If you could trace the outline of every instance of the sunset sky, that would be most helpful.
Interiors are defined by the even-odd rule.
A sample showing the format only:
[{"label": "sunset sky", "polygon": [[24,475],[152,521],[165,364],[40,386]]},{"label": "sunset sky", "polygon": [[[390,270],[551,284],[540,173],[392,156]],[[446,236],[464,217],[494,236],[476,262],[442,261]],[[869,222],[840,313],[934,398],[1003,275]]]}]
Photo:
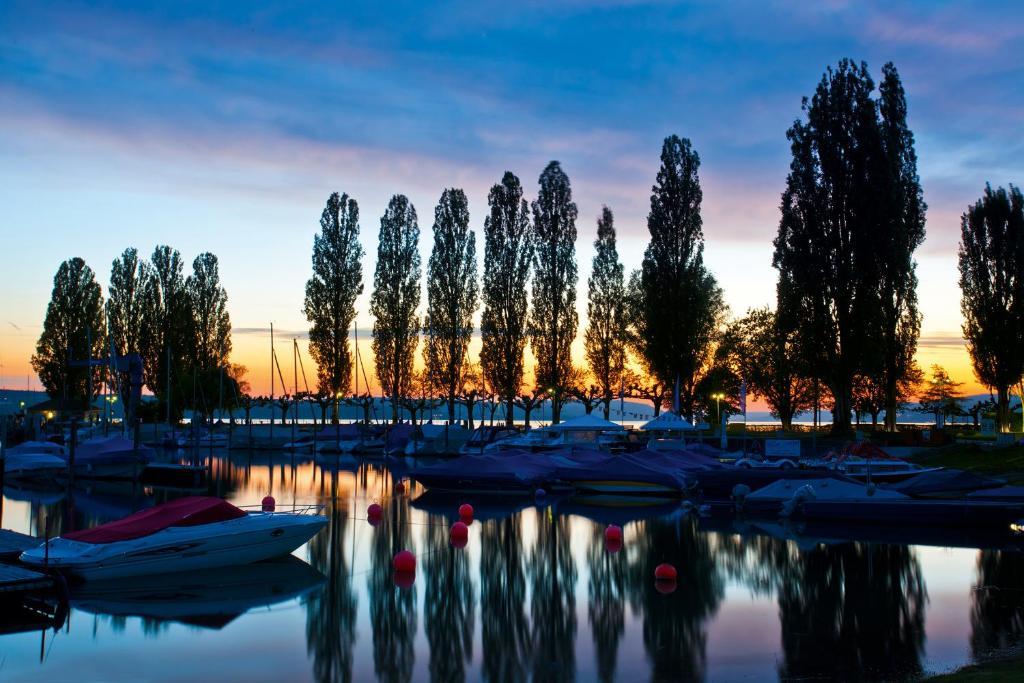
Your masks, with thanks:
[{"label": "sunset sky", "polygon": [[287,2],[255,11],[245,2],[116,3],[6,2],[0,9],[0,341],[1,385],[23,388],[57,265],[67,257],[83,256],[106,288],[111,262],[128,245],[147,255],[161,242],[177,247],[189,263],[202,250],[218,254],[234,329],[234,361],[246,365],[255,392],[268,390],[269,323],[281,332],[278,352],[290,368],[290,339],[307,329],[301,310],[312,242],[325,199],[334,190],[352,194],[360,204],[366,292],[359,303],[360,335],[372,328],[368,307],[380,217],[391,194],[406,193],[419,211],[424,271],[435,204],[445,186],[466,189],[482,266],[482,230],[488,188],[508,169],[518,174],[532,200],[546,162],[558,158],[570,177],[578,207],[581,331],[596,222],[602,203],[614,209],[626,271],[638,267],[647,238],[645,221],[662,139],[671,132],[691,139],[701,158],[706,262],[721,284],[734,314],[775,301],[772,245],[789,157],[785,133],[827,66],[846,56],[867,61],[876,80],[885,61],[894,60],[905,84],[928,212],[927,240],[918,253],[922,323],[920,364],[941,363],[977,392],[961,341],[956,256],[960,215],[986,185],[1024,184],[1024,9],[1019,2],[949,3],[749,2],[676,3],[628,1],[497,3],[331,3]]}]

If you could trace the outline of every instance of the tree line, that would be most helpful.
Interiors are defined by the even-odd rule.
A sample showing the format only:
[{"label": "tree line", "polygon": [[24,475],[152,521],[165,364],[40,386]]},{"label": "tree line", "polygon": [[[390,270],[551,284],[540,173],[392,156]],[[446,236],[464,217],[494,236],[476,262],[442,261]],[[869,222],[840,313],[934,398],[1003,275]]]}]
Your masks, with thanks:
[{"label": "tree line", "polygon": [[[393,195],[380,221],[370,303],[373,353],[378,381],[398,420],[401,405],[416,412],[436,400],[454,421],[458,403],[469,408],[491,398],[510,424],[516,407],[527,414],[548,399],[556,422],[566,400],[581,401],[588,412],[600,405],[607,419],[615,397],[649,399],[656,413],[668,405],[690,419],[738,411],[745,389],[763,398],[786,429],[799,414],[830,409],[834,432],[848,431],[852,415],[884,416],[886,429],[895,430],[896,416],[920,388],[924,375],[914,360],[920,331],[915,252],[924,240],[926,211],[904,89],[895,65],[887,63],[877,86],[866,64],[844,59],[826,71],[787,132],[791,154],[771,261],[777,272],[776,303],[731,320],[721,287],[705,265],[699,154],[688,139],[673,135],[664,139],[646,223],[650,238],[639,267],[628,274],[619,256],[613,211],[605,205],[597,219],[592,268],[587,283],[587,326],[583,333],[585,368],[574,366],[570,348],[578,333],[576,243],[578,214],[569,178],[557,160],[540,172],[536,200],[528,201],[519,177],[508,171],[490,188],[483,224],[483,267],[481,276],[465,191],[445,188],[435,206],[423,317],[418,212],[405,195]],[[202,371],[226,366],[230,344],[226,299],[216,277],[216,258],[205,253],[195,260],[193,275],[183,282],[178,253],[160,246],[148,263],[140,264],[131,249],[113,267],[105,328],[101,293],[85,263],[73,259],[60,267],[51,308],[76,308],[76,314],[46,327],[34,363],[46,388],[82,385],[81,377],[58,362],[71,348],[83,348],[82,329],[92,330],[92,344],[105,344],[105,329],[118,348],[145,347],[147,385],[161,397],[165,364]],[[964,335],[978,380],[992,389],[1000,427],[1009,425],[1009,395],[1024,373],[1024,202],[1017,187],[990,189],[962,217],[959,259]],[[317,392],[323,407],[353,392],[354,358],[349,339],[363,282],[358,203],[347,194],[333,193],[326,202],[314,241],[303,311],[309,323],[309,350],[317,365]],[[479,310],[481,347],[478,363],[467,354]],[[533,387],[524,387],[527,343],[535,359]],[[369,406],[367,394],[352,399]]]},{"label": "tree line", "polygon": [[142,358],[144,384],[156,397],[158,414],[180,417],[185,407],[209,415],[223,396],[234,403],[243,387],[244,368],[230,365],[231,329],[227,294],[220,280],[218,258],[210,252],[199,254],[192,263],[192,272],[186,277],[181,253],[167,245],[157,246],[149,259],[140,258],[136,248],[128,248],[112,262],[109,287],[105,298],[94,271],[80,258],[71,258],[61,263],[54,278],[54,286],[32,364],[48,394],[76,405],[96,399],[105,385],[123,401],[128,402],[129,381],[98,361],[138,352]]}]

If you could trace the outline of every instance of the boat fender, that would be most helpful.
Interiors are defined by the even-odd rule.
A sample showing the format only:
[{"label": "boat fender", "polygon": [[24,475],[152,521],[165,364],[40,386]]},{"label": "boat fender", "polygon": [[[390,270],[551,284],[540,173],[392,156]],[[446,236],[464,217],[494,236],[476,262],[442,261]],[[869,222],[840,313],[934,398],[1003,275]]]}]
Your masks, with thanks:
[{"label": "boat fender", "polygon": [[731,493],[733,499],[741,504],[750,493],[751,491],[750,487],[745,484],[741,483],[734,486]]},{"label": "boat fender", "polygon": [[877,488],[875,482],[869,482],[866,486],[866,494],[869,496],[873,496],[875,493]]},{"label": "boat fender", "polygon": [[791,498],[784,502],[780,514],[784,517],[790,517],[802,502],[815,499],[816,495],[812,486],[807,483],[797,489],[794,493]]}]

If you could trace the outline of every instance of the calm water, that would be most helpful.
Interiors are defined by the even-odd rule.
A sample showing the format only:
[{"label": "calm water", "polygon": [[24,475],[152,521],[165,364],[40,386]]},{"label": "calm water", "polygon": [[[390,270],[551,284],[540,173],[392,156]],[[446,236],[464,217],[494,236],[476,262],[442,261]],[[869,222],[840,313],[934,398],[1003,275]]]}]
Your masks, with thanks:
[{"label": "calm water", "polygon": [[[1024,629],[1024,559],[1007,552],[842,542],[820,543],[773,528],[774,536],[754,527],[687,517],[672,505],[640,509],[595,508],[576,501],[479,503],[466,549],[451,548],[447,533],[460,501],[427,496],[418,486],[395,494],[394,477],[381,466],[334,468],[291,455],[234,454],[214,459],[210,491],[239,504],[254,504],[270,492],[281,506],[318,501],[327,505],[331,524],[287,562],[217,571],[209,575],[128,581],[76,591],[68,623],[60,630],[0,635],[0,679],[7,681],[130,681],[221,680],[268,681],[548,681],[898,679],[953,667],[1017,642]],[[108,485],[44,495],[5,490],[2,526],[42,535],[48,518],[52,533],[108,521],[167,497],[165,493]],[[390,558],[402,547],[415,551],[419,568],[411,588],[395,587]],[[675,592],[662,595],[651,580],[655,565],[671,561],[681,572]],[[625,525],[625,545],[618,554],[606,550],[602,530],[611,520]],[[374,528],[365,521],[365,508],[376,500],[385,507],[384,521]]]}]

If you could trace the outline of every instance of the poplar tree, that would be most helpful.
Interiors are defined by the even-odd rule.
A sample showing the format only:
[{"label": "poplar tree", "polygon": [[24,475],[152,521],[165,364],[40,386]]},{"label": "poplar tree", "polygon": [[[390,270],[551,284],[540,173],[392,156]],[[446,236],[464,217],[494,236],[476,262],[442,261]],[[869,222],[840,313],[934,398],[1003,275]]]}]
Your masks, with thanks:
[{"label": "poplar tree", "polygon": [[505,406],[506,424],[513,425],[515,400],[523,380],[523,355],[527,333],[527,284],[533,252],[533,237],[529,220],[529,208],[524,198],[519,178],[507,171],[500,182],[492,187],[488,198],[490,213],[484,224],[485,248],[482,296],[484,308],[481,320],[482,347],[481,352],[481,366],[485,382],[493,389]]},{"label": "poplar tree", "polygon": [[[180,391],[187,355],[192,345],[192,333],[188,299],[183,272],[184,265],[179,252],[166,245],[159,245],[154,249],[143,285],[143,324],[145,333],[140,341],[140,348],[143,359],[146,384],[158,398],[161,412],[165,411],[170,397],[172,413],[178,414],[177,406],[181,404],[181,397],[172,390],[177,387]],[[167,384],[169,373],[174,375]]]},{"label": "poplar tree", "polygon": [[[102,292],[93,272],[81,258],[75,257],[62,262],[54,277],[51,298],[46,311],[42,332],[31,360],[32,366],[50,397],[67,400],[65,406],[78,405],[87,406],[97,394],[99,387],[99,375],[93,366],[85,364],[87,360],[104,355],[105,333]],[[92,392],[89,396],[90,371]]]},{"label": "poplar tree", "polygon": [[624,268],[618,257],[613,213],[606,205],[597,223],[597,234],[591,274],[588,280],[588,324],[584,338],[585,356],[599,387],[604,408],[604,419],[610,419],[610,408],[614,392],[622,389],[626,333]]},{"label": "poplar tree", "polygon": [[534,274],[532,282],[532,308],[529,328],[531,346],[536,360],[535,381],[538,387],[548,389],[552,406],[552,423],[559,423],[561,408],[571,384],[569,380],[572,369],[571,345],[577,333],[578,319],[575,303],[578,277],[575,253],[577,207],[573,201],[569,179],[557,161],[551,161],[540,176],[538,199],[532,203],[534,223]]},{"label": "poplar tree", "polygon": [[469,229],[468,201],[462,189],[445,189],[435,209],[433,231],[433,246],[427,269],[427,288],[428,304],[424,328],[426,346],[425,363],[430,384],[440,391],[447,404],[449,422],[454,423],[457,398],[461,395],[467,368],[467,348],[473,332],[473,316],[478,304],[477,268],[474,232]]},{"label": "poplar tree", "polygon": [[920,332],[921,316],[918,309],[916,263],[912,255],[925,238],[925,204],[917,170],[917,161],[913,134],[907,124],[907,105],[904,90],[895,66],[890,62],[883,67],[883,79],[879,89],[879,120],[886,170],[881,173],[876,183],[887,190],[876,195],[883,202],[886,212],[875,240],[876,262],[879,266],[878,288],[880,304],[878,310],[880,329],[880,361],[877,375],[884,393],[885,429],[895,432],[897,413],[904,398],[904,387],[919,375],[914,359]]},{"label": "poplar tree", "polygon": [[[112,262],[109,287],[107,292],[106,311],[108,339],[108,352],[122,357],[130,353],[138,353],[142,355],[143,346],[142,339],[145,333],[144,322],[144,297],[145,285],[150,275],[148,263],[139,259],[136,248],[126,248],[120,257]],[[128,403],[130,390],[128,373],[119,373],[120,398],[126,407]]]},{"label": "poplar tree", "polygon": [[963,332],[977,379],[996,392],[998,425],[1001,431],[1010,431],[1010,390],[1024,375],[1024,217],[1024,198],[1019,188],[1011,185],[1009,191],[1002,188],[994,190],[987,184],[983,197],[962,215],[959,262]]},{"label": "poplar tree", "polygon": [[630,294],[633,323],[632,339],[650,374],[673,389],[678,385],[680,410],[691,419],[699,403],[698,388],[703,375],[712,364],[715,345],[726,309],[721,290],[703,263],[704,241],[700,208],[702,193],[698,177],[699,157],[689,140],[673,135],[665,139],[661,154],[661,166],[652,190],[648,227],[650,235],[639,276],[633,280]]},{"label": "poplar tree", "polygon": [[[357,202],[346,194],[335,193],[330,194],[321,216],[319,233],[315,235],[312,254],[312,275],[306,284],[303,312],[309,323],[309,352],[317,365],[318,391],[334,397],[347,394],[351,386],[352,356],[349,346],[349,330],[355,318],[355,300],[363,291],[361,260],[365,252],[359,242],[359,212]],[[337,421],[337,402],[332,400],[333,420]]]},{"label": "poplar tree", "polygon": [[203,252],[193,262],[193,273],[186,279],[185,288],[188,298],[192,337],[189,362],[199,371],[217,370],[226,366],[231,347],[231,323],[227,308],[227,293],[220,280],[218,259],[213,253]]},{"label": "poplar tree", "polygon": [[394,195],[381,219],[373,292],[370,301],[370,311],[374,318],[372,345],[378,377],[384,392],[390,399],[393,421],[398,422],[400,402],[410,395],[418,337],[419,322],[416,312],[420,302],[420,258],[418,250],[419,231],[415,209],[404,195]]},{"label": "poplar tree", "polygon": [[828,67],[811,99],[803,102],[807,121],[796,121],[786,134],[791,144],[792,160],[782,203],[773,264],[779,272],[778,311],[786,328],[797,329],[811,375],[824,382],[832,396],[833,432],[849,431],[854,380],[859,373],[882,377],[889,406],[887,422],[894,426],[900,384],[912,370],[920,322],[916,301],[916,274],[912,254],[923,238],[924,206],[917,177],[913,138],[906,124],[905,98],[894,67],[887,65],[880,103],[871,98],[875,85],[865,65],[842,59],[836,68]]}]

